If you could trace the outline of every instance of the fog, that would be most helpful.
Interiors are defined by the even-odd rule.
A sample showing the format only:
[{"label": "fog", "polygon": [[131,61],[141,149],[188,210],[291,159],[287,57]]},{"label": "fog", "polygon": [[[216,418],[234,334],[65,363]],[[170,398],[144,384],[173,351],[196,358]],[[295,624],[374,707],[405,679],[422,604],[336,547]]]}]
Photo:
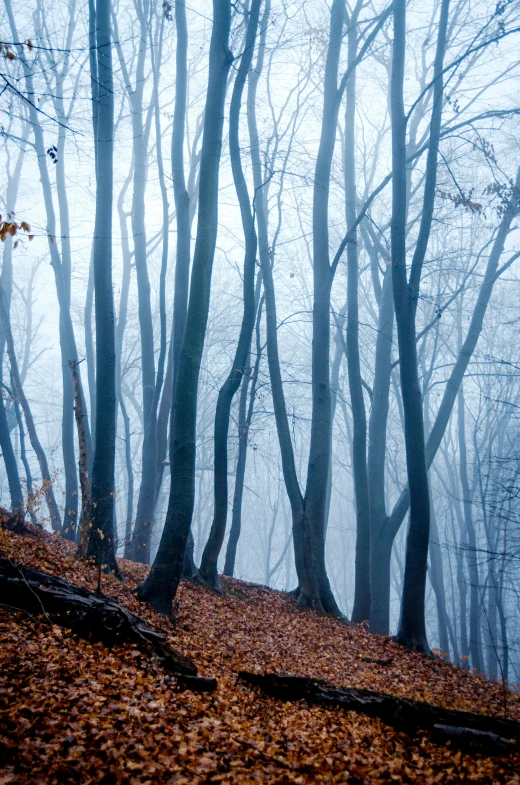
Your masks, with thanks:
[{"label": "fog", "polygon": [[[210,586],[223,589],[210,560],[216,555],[218,571],[287,592],[298,588],[306,604],[343,615],[410,644],[406,623],[416,601],[424,608],[426,638],[411,647],[439,649],[454,662],[516,685],[520,680],[519,546],[520,266],[518,6],[512,2],[408,2],[405,38],[399,43],[399,12],[379,1],[237,2],[229,12],[228,50],[223,32],[227,3],[221,3],[215,23],[210,2],[183,3],[186,26],[185,74],[179,77],[179,4],[149,0],[98,2],[97,10],[71,0],[6,0],[0,12],[1,40],[2,287],[20,378],[51,475],[46,483],[20,398],[2,324],[4,410],[8,428],[0,424],[0,501],[5,508],[20,506],[13,495],[18,473],[25,507],[32,481],[36,519],[68,539],[77,538],[82,515],[71,361],[78,361],[88,432],[88,474],[96,497],[96,464],[105,434],[96,407],[101,365],[95,308],[96,221],[106,217],[112,178],[102,162],[109,148],[113,159],[112,226],[102,263],[113,272],[115,364],[115,412],[114,540],[118,556],[152,563],[159,549],[170,499],[172,527],[182,530],[173,502],[186,508],[194,541],[192,573]],[[181,363],[197,365],[189,325],[203,330],[200,370],[192,370],[197,397],[195,471],[168,461],[169,406],[196,400]],[[306,546],[314,556],[318,596],[306,595],[296,554],[299,515]],[[192,277],[186,333],[183,322],[188,293],[178,273],[182,230],[191,236]],[[102,77],[108,45],[100,43],[101,18],[111,18],[113,90]],[[202,242],[211,243],[211,187],[218,197],[217,238],[201,273]],[[215,514],[215,435],[228,449],[221,460],[220,513]],[[206,173],[203,147],[211,132],[215,165],[219,186]],[[235,561],[225,564],[230,528],[242,516]],[[211,60],[212,33],[228,54],[226,75]],[[113,129],[102,137],[103,100],[113,98]],[[226,395],[230,397],[229,431],[214,418]],[[220,88],[224,109],[220,151],[214,102]],[[61,520],[49,508],[48,487],[53,487]],[[5,458],[10,442],[15,458],[10,477]],[[250,307],[250,327],[244,329],[244,293]],[[200,311],[210,296],[206,328]],[[198,573],[213,523],[213,540]],[[399,86],[399,44],[405,71]],[[407,122],[399,125],[399,95]],[[194,501],[179,499],[193,485]],[[395,283],[404,263],[404,288]],[[414,520],[409,527],[407,486]]]}]

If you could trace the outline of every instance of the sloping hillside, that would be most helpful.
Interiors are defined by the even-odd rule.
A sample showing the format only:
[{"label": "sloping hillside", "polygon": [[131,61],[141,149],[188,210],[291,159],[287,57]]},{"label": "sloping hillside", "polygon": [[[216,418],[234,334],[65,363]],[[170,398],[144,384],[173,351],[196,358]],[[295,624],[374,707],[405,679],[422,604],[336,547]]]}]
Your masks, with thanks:
[{"label": "sloping hillside", "polygon": [[[41,785],[68,783],[138,784],[191,783],[444,782],[520,783],[520,756],[488,758],[433,744],[426,733],[411,738],[369,717],[342,710],[275,701],[236,681],[238,670],[275,671],[322,678],[339,686],[363,687],[460,709],[520,719],[520,697],[448,664],[406,652],[391,641],[297,607],[286,595],[237,581],[226,582],[234,596],[220,597],[192,584],[181,585],[175,626],[136,601],[131,591],[147,571],[142,566],[121,561],[127,584],[103,576],[103,591],[170,635],[172,645],[195,662],[201,676],[217,676],[218,690],[210,695],[176,691],[173,681],[132,647],[107,648],[77,639],[64,629],[0,608],[0,784]],[[85,588],[96,589],[96,571],[73,558],[74,547],[48,533],[23,536],[1,531],[0,556],[64,578]],[[392,663],[383,665],[366,660],[390,658]]]}]

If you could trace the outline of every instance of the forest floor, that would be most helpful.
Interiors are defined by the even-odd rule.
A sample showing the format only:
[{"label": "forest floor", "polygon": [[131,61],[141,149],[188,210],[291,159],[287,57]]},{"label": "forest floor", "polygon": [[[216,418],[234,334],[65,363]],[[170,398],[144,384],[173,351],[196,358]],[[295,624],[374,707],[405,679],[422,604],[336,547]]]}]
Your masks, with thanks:
[{"label": "forest floor", "polygon": [[[145,577],[147,567],[120,560],[127,584],[103,575],[102,590],[153,625],[164,629],[173,647],[193,660],[202,676],[217,676],[219,689],[211,694],[177,692],[161,671],[131,646],[107,648],[78,639],[61,627],[19,618],[0,608],[0,785],[53,785],[59,783],[118,785],[195,785],[205,783],[447,783],[520,783],[520,755],[490,758],[432,744],[427,732],[410,738],[377,720],[349,711],[274,700],[236,681],[239,670],[280,672],[322,678],[337,686],[367,688],[458,709],[508,717],[520,720],[520,696],[446,662],[407,652],[389,639],[297,607],[288,595],[229,578],[225,583],[236,596],[221,597],[191,583],[182,583],[178,596],[175,625],[136,600],[131,591]],[[98,577],[94,568],[73,559],[74,545],[44,532],[24,537],[0,530],[0,556],[61,577],[94,591]],[[364,660],[368,658],[392,658],[391,664],[381,665]]]}]

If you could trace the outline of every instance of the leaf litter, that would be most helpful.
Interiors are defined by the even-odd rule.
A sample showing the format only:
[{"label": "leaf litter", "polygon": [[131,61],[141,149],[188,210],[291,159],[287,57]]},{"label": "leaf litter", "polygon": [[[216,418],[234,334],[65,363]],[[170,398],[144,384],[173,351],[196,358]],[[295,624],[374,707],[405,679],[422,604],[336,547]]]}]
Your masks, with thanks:
[{"label": "leaf litter", "polygon": [[[107,648],[77,638],[66,629],[0,609],[0,785],[60,785],[64,783],[115,785],[200,785],[208,783],[351,783],[502,783],[520,785],[520,755],[491,758],[433,744],[427,732],[410,738],[375,719],[340,709],[275,701],[236,681],[239,670],[278,672],[323,679],[338,686],[366,688],[458,709],[520,720],[520,696],[463,669],[404,650],[388,638],[369,634],[366,630],[297,607],[287,594],[232,579],[223,579],[233,594],[221,597],[187,581],[180,585],[173,623],[137,601],[132,591],[147,574],[148,567],[120,560],[126,584],[104,575],[101,590],[165,633],[173,647],[194,661],[201,676],[217,676],[219,689],[213,694],[178,692],[174,680],[131,646]],[[91,565],[74,560],[75,545],[43,531],[27,537],[0,530],[0,556],[57,576],[94,591],[98,573]]]}]

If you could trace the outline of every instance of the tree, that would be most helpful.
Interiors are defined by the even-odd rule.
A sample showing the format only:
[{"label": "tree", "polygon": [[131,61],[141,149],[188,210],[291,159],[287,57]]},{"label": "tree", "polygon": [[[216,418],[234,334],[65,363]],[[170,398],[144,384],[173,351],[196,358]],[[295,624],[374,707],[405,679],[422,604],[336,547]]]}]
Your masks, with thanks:
[{"label": "tree", "polygon": [[231,2],[213,0],[213,22],[210,49],[208,83],[201,158],[199,209],[188,310],[175,388],[175,406],[171,430],[171,484],[167,516],[157,555],[149,575],[138,591],[139,598],[150,602],[157,611],[169,615],[181,576],[185,550],[193,515],[195,482],[195,450],[198,382],[208,316],[212,269],[218,225],[218,187],[220,159],[222,144],[224,106],[228,74],[232,59],[228,46],[231,23]]},{"label": "tree", "polygon": [[228,453],[227,449],[230,413],[233,398],[240,385],[250,352],[256,314],[255,281],[257,242],[253,211],[241,160],[239,130],[242,95],[253,58],[260,14],[261,0],[252,0],[248,19],[243,52],[236,78],[231,100],[229,129],[231,162],[235,186],[240,207],[245,243],[243,293],[243,316],[240,332],[232,367],[224,384],[220,389],[216,407],[214,433],[214,492],[215,504],[214,519],[209,538],[203,553],[200,570],[202,577],[210,585],[218,587],[217,563],[225,534],[228,505]]},{"label": "tree", "polygon": [[96,0],[95,13],[97,76],[97,86],[92,98],[96,119],[96,207],[93,254],[96,336],[96,435],[91,489],[92,523],[87,555],[95,558],[97,564],[119,574],[114,548],[114,522],[113,517],[115,486],[116,397],[115,316],[112,286],[112,212],[113,190],[114,112],[113,78],[112,67],[111,11],[110,0]]}]

